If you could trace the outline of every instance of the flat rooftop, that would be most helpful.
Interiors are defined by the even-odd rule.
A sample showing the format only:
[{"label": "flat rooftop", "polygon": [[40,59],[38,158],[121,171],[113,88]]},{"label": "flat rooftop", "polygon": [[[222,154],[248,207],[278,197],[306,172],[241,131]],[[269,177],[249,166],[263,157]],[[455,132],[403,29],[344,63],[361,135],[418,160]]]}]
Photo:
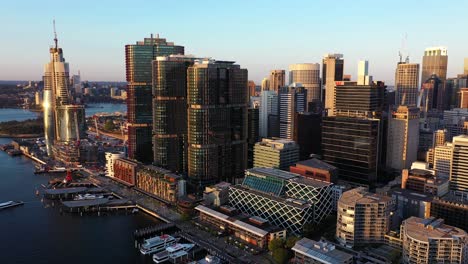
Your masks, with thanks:
[{"label": "flat rooftop", "polygon": [[280,178],[284,180],[288,180],[299,177],[299,175],[281,170],[273,168],[263,167],[257,167],[250,169],[246,170],[246,174],[251,174],[263,176],[268,177],[275,177]]},{"label": "flat rooftop", "polygon": [[433,217],[427,218],[425,219],[417,217],[411,217],[403,221],[405,233],[410,237],[416,240],[424,242],[429,242],[430,239],[449,239],[466,238],[467,234],[464,230],[451,226],[444,224],[443,219],[437,219]]},{"label": "flat rooftop", "polygon": [[379,203],[385,203],[390,202],[392,198],[390,197],[385,196],[372,193],[368,192],[368,191],[361,187],[344,192],[343,194],[339,201],[349,205],[358,204]]},{"label": "flat rooftop", "polygon": [[299,177],[292,179],[289,181],[310,186],[318,188],[327,187],[325,186],[333,185],[332,183],[315,179],[311,178],[302,177]]},{"label": "flat rooftop", "polygon": [[298,253],[306,256],[316,260],[319,260],[324,263],[343,263],[353,258],[353,256],[343,251],[336,249],[334,245],[324,242],[319,242],[306,238],[302,238],[301,240],[297,241],[292,250]]}]

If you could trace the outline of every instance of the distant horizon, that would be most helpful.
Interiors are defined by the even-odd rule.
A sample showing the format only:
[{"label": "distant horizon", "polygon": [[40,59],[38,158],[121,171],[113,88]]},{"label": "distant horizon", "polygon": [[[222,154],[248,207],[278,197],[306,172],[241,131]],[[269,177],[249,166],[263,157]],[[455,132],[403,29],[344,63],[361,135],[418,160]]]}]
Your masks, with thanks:
[{"label": "distant horizon", "polygon": [[[273,5],[267,0],[226,2],[221,5],[213,0],[198,2],[187,1],[177,7],[177,12],[173,12],[175,4],[167,2],[148,2],[136,0],[130,4],[125,1],[102,1],[96,2],[85,0],[71,9],[64,5],[48,4],[49,0],[41,1],[23,0],[6,2],[2,5],[7,11],[0,19],[7,26],[0,28],[0,35],[9,41],[2,42],[0,72],[0,79],[11,80],[36,80],[41,78],[44,66],[49,60],[49,48],[53,43],[52,20],[55,18],[59,45],[64,51],[64,56],[70,67],[70,76],[81,70],[82,79],[94,80],[103,79],[113,82],[125,82],[125,45],[137,43],[153,33],[174,43],[185,47],[185,53],[201,57],[211,57],[217,60],[229,60],[234,61],[249,72],[249,80],[253,80],[258,86],[273,68],[288,70],[289,65],[299,63],[321,63],[324,53],[340,53],[344,55],[345,66],[344,73],[352,75],[352,80],[357,79],[357,61],[365,59],[369,61],[369,75],[393,86],[396,66],[399,60],[398,53],[403,51],[403,58],[409,55],[411,63],[422,63],[422,56],[427,47],[443,46],[448,48],[448,78],[463,73],[463,59],[468,56],[468,51],[465,44],[468,40],[464,34],[468,19],[464,10],[468,10],[468,2],[447,1],[442,4],[438,1],[430,0],[423,2],[396,0],[378,2],[367,0],[345,1],[335,6],[324,0],[311,1],[295,0]],[[135,15],[128,19],[129,13]]]}]

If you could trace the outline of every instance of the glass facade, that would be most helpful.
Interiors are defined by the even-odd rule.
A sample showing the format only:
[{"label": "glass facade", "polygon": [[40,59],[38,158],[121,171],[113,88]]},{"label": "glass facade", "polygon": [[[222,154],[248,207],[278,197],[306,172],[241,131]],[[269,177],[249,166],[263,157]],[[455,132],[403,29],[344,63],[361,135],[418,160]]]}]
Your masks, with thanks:
[{"label": "glass facade", "polygon": [[187,84],[188,120],[188,175],[191,186],[201,191],[204,186],[223,181],[234,182],[234,179],[242,176],[247,164],[247,109],[248,103],[247,88],[247,70],[243,69],[231,62],[202,61],[188,68]]},{"label": "glass facade", "polygon": [[128,143],[128,154],[130,158],[145,162],[151,162],[153,156],[151,135],[153,118],[152,103],[152,61],[159,56],[165,56],[173,54],[184,54],[184,46],[176,46],[162,38],[144,38],[144,41],[131,45],[125,45],[126,66],[127,92],[127,111],[129,140]]}]

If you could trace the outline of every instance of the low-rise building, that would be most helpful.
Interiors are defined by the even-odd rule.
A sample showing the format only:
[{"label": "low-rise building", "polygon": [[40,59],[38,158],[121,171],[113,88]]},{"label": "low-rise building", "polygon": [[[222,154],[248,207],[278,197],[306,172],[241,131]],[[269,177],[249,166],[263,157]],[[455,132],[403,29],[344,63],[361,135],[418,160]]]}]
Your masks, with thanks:
[{"label": "low-rise building", "polygon": [[114,175],[112,179],[122,183],[128,186],[134,186],[136,181],[136,174],[137,168],[140,164],[132,160],[124,158],[120,158],[113,161],[114,173]]},{"label": "low-rise building", "polygon": [[415,217],[426,218],[430,216],[431,203],[435,197],[431,194],[425,193],[421,193],[406,189],[397,188],[390,191],[389,190],[389,194],[393,199],[395,203],[395,210],[392,219],[392,228],[397,229],[401,224],[403,220],[413,216]]},{"label": "low-rise building", "polygon": [[305,177],[310,178],[316,179],[328,182],[336,182],[338,178],[338,170],[336,167],[315,158],[297,162],[294,166],[290,166],[290,172],[299,174]]},{"label": "low-rise building", "polygon": [[357,245],[361,245],[371,243],[383,243],[385,234],[389,231],[390,225],[390,217],[394,206],[393,201],[390,197],[369,193],[364,187],[360,187],[345,192],[340,199],[338,203],[338,211],[336,233],[336,237],[340,244],[347,247],[353,247]]},{"label": "low-rise building", "polygon": [[228,203],[229,193],[229,188],[232,184],[225,182],[221,182],[215,185],[205,187],[205,191],[203,193],[204,204],[207,205],[213,205],[218,207],[220,206]]},{"label": "low-rise building", "polygon": [[435,196],[442,196],[448,193],[449,189],[449,182],[448,178],[442,177],[436,177],[433,170],[415,168],[410,170],[404,169],[402,172],[402,179],[401,188],[410,190],[422,193],[426,193],[431,194]]},{"label": "low-rise building", "polygon": [[328,243],[325,241],[315,241],[307,238],[303,238],[297,242],[292,249],[294,252],[294,258],[292,263],[297,264],[331,264],[329,263],[338,264],[349,264],[353,263],[353,256],[347,253],[336,248],[335,245]]},{"label": "low-rise building", "polygon": [[106,176],[110,177],[114,177],[114,161],[120,158],[124,158],[125,157],[125,153],[123,152],[107,152],[105,153],[106,165]]},{"label": "low-rise building", "polygon": [[146,165],[139,168],[137,172],[137,182],[136,186],[138,190],[146,194],[163,201],[168,203],[175,204],[180,196],[184,196],[186,191],[185,184],[185,180],[183,180],[181,176],[172,173],[164,169],[154,166],[150,165]]},{"label": "low-rise building", "polygon": [[403,254],[402,263],[409,263],[466,263],[468,240],[467,233],[462,229],[444,224],[444,219],[437,219],[433,217],[427,218],[410,217],[403,222],[400,233],[403,243]]},{"label": "low-rise building", "polygon": [[230,234],[237,238],[262,249],[267,249],[269,241],[277,238],[282,239],[286,239],[286,230],[277,226],[272,225],[266,220],[255,216],[253,217],[240,213],[234,208],[226,206],[222,206],[216,209],[202,205],[198,205],[194,209],[199,212],[199,221],[210,226],[210,228],[215,228],[218,232]]},{"label": "low-rise building", "polygon": [[287,139],[271,138],[265,138],[260,142],[256,143],[254,147],[254,161],[253,163],[254,167],[264,167],[275,168],[279,169],[286,170],[292,165],[299,161],[299,145],[295,141]]}]

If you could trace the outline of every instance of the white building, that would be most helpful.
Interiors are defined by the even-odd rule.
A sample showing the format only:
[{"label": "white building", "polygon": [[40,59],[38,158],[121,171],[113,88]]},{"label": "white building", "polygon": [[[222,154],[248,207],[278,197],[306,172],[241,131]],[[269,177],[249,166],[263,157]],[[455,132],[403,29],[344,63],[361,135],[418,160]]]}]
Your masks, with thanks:
[{"label": "white building", "polygon": [[434,157],[433,168],[435,172],[435,176],[449,177],[450,173],[450,169],[453,152],[453,146],[450,142],[445,145],[435,147],[434,152]]},{"label": "white building", "polygon": [[459,193],[463,195],[468,195],[468,135],[461,135],[453,138],[453,152],[451,165],[450,176],[450,190]]},{"label": "white building", "polygon": [[114,161],[120,158],[124,158],[125,157],[125,153],[123,152],[107,152],[105,153],[106,163],[106,176],[110,177],[114,177]]},{"label": "white building", "polygon": [[261,94],[261,98],[259,114],[260,118],[259,123],[259,137],[264,138],[268,137],[269,120],[269,116],[272,115],[278,116],[278,94],[274,91],[262,90]]}]

